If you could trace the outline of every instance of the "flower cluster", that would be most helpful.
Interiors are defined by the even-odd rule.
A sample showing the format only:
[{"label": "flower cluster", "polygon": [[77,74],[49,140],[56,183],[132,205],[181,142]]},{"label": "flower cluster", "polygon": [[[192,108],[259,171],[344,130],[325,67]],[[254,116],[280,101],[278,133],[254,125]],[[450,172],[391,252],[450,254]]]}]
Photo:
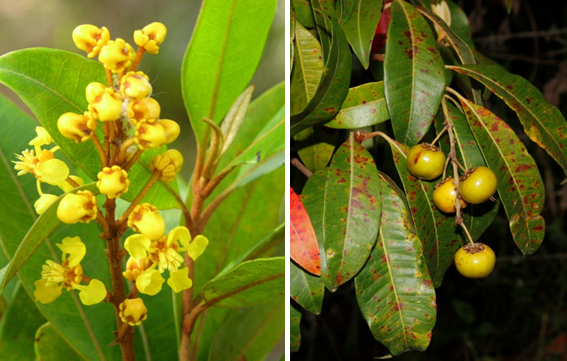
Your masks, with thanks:
[{"label": "flower cluster", "polygon": [[[73,40],[78,48],[85,51],[89,58],[97,57],[105,68],[108,85],[93,81],[86,86],[84,93],[89,107],[79,114],[70,112],[61,115],[57,122],[59,134],[78,143],[91,142],[99,154],[101,163],[96,182],[97,191],[106,197],[105,213],[101,212],[93,189],[74,189],[84,184],[82,179],[69,175],[69,169],[64,162],[55,158],[53,153],[59,148],[55,147],[49,150],[40,148],[53,142],[51,135],[43,128],[37,127],[37,136],[29,144],[35,147],[32,151],[26,149],[14,164],[19,176],[31,172],[37,179],[40,198],[36,203],[36,211],[40,214],[57,202],[57,216],[61,222],[68,224],[95,221],[100,224],[109,247],[117,250],[110,262],[118,262],[129,253],[123,277],[134,284],[133,290],[126,298],[122,295],[117,314],[122,322],[131,326],[138,325],[147,318],[147,310],[141,298],[137,297],[138,292],[149,295],[157,295],[165,281],[162,275],[166,270],[169,275],[167,283],[176,293],[193,286],[185,264],[185,253],[194,260],[203,253],[209,241],[200,235],[192,239],[186,227],[176,227],[166,234],[165,222],[156,207],[148,203],[138,204],[157,181],[172,182],[183,165],[183,157],[179,151],[171,149],[157,155],[147,164],[152,176],[132,202],[130,206],[119,219],[114,219],[114,211],[108,212],[109,207],[115,207],[115,200],[131,190],[130,170],[145,150],[159,148],[176,140],[181,129],[175,121],[160,118],[161,107],[152,96],[152,87],[148,76],[136,68],[145,52],[156,54],[168,31],[162,23],[154,23],[134,32],[134,38],[138,51],[122,39],[111,40],[109,30],[91,25],[79,25],[73,32]],[[115,302],[115,297],[102,282],[84,275],[80,262],[86,257],[86,247],[79,237],[66,237],[58,246],[62,252],[62,262],[47,260],[33,294],[39,302],[48,303],[58,298],[64,287],[67,291],[78,290],[81,301],[88,306],[102,301]],[[42,182],[58,186],[66,193],[60,197],[40,192]],[[129,227],[136,233],[125,240],[124,249],[120,249],[120,238]]]}]

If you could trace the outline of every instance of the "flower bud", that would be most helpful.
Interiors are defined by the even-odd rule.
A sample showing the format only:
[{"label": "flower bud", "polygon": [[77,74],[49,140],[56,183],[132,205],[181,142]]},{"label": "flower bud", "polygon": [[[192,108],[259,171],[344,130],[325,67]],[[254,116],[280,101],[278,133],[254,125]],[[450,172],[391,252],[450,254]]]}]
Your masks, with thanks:
[{"label": "flower bud", "polygon": [[109,41],[100,51],[99,60],[105,67],[105,68],[110,70],[114,73],[122,73],[130,67],[134,58],[137,55],[132,47],[122,39],[119,38],[114,41]]},{"label": "flower bud", "polygon": [[161,108],[159,104],[156,100],[152,98],[147,97],[140,100],[135,101],[131,101],[128,106],[128,114],[130,121],[132,125],[136,126],[138,122],[142,119],[159,119]]},{"label": "flower bud", "polygon": [[136,143],[144,150],[152,148],[160,147],[167,143],[167,134],[165,128],[161,125],[157,123],[155,119],[143,119],[138,122],[136,126],[135,139]]},{"label": "flower bud", "polygon": [[157,124],[159,124],[163,126],[166,132],[167,141],[166,144],[170,144],[171,143],[177,139],[180,133],[180,128],[177,122],[176,122],[172,120],[164,119],[161,119],[157,120]]},{"label": "flower bud", "polygon": [[149,81],[149,77],[139,70],[138,72],[128,72],[122,77],[120,90],[125,97],[131,100],[139,100],[149,96],[152,91],[152,87]]},{"label": "flower bud", "polygon": [[58,196],[50,194],[44,194],[34,203],[34,207],[35,209],[37,214],[40,215],[44,213],[58,198]]},{"label": "flower bud", "polygon": [[123,272],[123,276],[129,281],[134,282],[138,276],[148,268],[149,264],[149,260],[147,257],[139,259],[134,258],[129,256],[126,266],[126,271]]},{"label": "flower bud", "polygon": [[148,311],[141,298],[137,298],[133,299],[127,299],[119,305],[120,312],[119,315],[122,321],[132,326],[139,325],[147,318],[147,313]]},{"label": "flower bud", "polygon": [[144,48],[148,52],[152,54],[158,54],[159,50],[159,46],[164,40],[166,36],[167,32],[167,28],[163,24],[158,22],[153,23],[148,25],[141,30],[134,31],[134,40],[137,45]]},{"label": "flower bud", "polygon": [[130,183],[128,179],[128,174],[124,169],[123,171],[119,165],[115,165],[110,168],[106,166],[98,175],[98,179],[97,186],[101,193],[105,194],[111,199],[118,198],[122,194],[127,192]]},{"label": "flower bud", "polygon": [[136,232],[140,233],[151,240],[156,240],[165,234],[165,222],[156,207],[148,203],[144,203],[136,206],[128,218],[128,226],[132,228]]},{"label": "flower bud", "polygon": [[98,210],[96,198],[90,191],[84,190],[83,191],[79,191],[75,194],[72,193],[66,194],[59,204],[57,211],[57,216],[63,223],[72,224],[79,222],[89,223],[92,220],[96,218]]},{"label": "flower bud", "polygon": [[84,142],[90,139],[93,135],[96,128],[96,120],[87,112],[81,115],[70,112],[64,114],[59,117],[57,124],[59,131],[64,137],[75,140],[78,143]]},{"label": "flower bud", "polygon": [[104,87],[100,87],[100,83],[92,83],[87,86],[86,93],[89,104],[89,110],[95,119],[99,119],[101,121],[115,121],[119,119],[123,103],[121,96],[111,88]]},{"label": "flower bud", "polygon": [[150,171],[156,169],[160,170],[162,174],[160,180],[167,183],[171,182],[175,177],[177,173],[181,170],[183,163],[183,158],[182,154],[178,151],[174,149],[170,149],[164,153],[156,155],[152,160],[150,164]]},{"label": "flower bud", "polygon": [[110,35],[108,29],[105,27],[99,28],[93,25],[85,24],[86,25],[81,25],[75,28],[72,34],[73,41],[78,48],[84,51],[86,51],[89,58],[93,58],[100,53],[102,47],[105,46],[110,39]]}]

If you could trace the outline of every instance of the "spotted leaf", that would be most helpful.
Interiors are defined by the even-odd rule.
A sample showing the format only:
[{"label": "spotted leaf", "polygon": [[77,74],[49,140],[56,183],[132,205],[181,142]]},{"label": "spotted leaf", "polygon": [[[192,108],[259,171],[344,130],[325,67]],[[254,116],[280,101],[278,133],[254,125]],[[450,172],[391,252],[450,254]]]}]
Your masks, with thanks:
[{"label": "spotted leaf", "polygon": [[324,293],[324,286],[320,277],[314,276],[304,271],[292,262],[290,264],[290,292],[291,298],[304,308],[314,314],[319,314],[321,310]]},{"label": "spotted leaf", "polygon": [[308,271],[316,275],[321,275],[320,256],[317,241],[314,230],[308,215],[301,201],[293,189],[290,187],[290,256],[296,263]]}]

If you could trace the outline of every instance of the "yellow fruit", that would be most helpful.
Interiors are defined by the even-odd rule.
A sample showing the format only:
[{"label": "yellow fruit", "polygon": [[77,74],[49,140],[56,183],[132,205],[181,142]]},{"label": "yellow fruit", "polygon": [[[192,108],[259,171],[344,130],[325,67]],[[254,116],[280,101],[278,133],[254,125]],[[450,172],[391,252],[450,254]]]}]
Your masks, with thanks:
[{"label": "yellow fruit", "polygon": [[443,172],[446,158],[444,154],[438,147],[430,145],[426,143],[422,143],[411,148],[407,154],[407,168],[412,175],[423,180],[432,180],[440,176]]},{"label": "yellow fruit", "polygon": [[[456,195],[455,186],[453,183],[453,178],[449,177],[444,180],[437,185],[435,190],[433,194],[433,201],[439,210],[446,213],[452,213],[456,212]],[[467,206],[467,202],[461,199],[461,210]]]},{"label": "yellow fruit", "polygon": [[479,204],[484,202],[495,194],[497,187],[497,178],[492,170],[483,166],[469,169],[460,179],[459,191],[463,199],[472,204]]},{"label": "yellow fruit", "polygon": [[495,267],[495,253],[490,247],[482,243],[478,242],[473,244],[468,244],[460,248],[456,253],[454,259],[457,270],[464,276],[468,278],[483,278],[489,275]]}]

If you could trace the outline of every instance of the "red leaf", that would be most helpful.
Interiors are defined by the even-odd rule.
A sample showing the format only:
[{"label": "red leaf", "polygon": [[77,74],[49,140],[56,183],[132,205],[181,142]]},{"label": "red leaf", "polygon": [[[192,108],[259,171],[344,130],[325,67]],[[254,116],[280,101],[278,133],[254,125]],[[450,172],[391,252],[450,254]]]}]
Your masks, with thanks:
[{"label": "red leaf", "polygon": [[383,52],[387,37],[387,34],[390,21],[390,5],[386,9],[386,5],[391,3],[393,0],[384,0],[383,10],[376,31],[375,36],[372,43],[371,53]]},{"label": "red leaf", "polygon": [[290,254],[292,259],[300,266],[311,273],[317,275],[321,275],[321,264],[318,245],[315,233],[311,222],[309,216],[295,191],[290,186],[290,216],[291,226],[290,234]]}]

